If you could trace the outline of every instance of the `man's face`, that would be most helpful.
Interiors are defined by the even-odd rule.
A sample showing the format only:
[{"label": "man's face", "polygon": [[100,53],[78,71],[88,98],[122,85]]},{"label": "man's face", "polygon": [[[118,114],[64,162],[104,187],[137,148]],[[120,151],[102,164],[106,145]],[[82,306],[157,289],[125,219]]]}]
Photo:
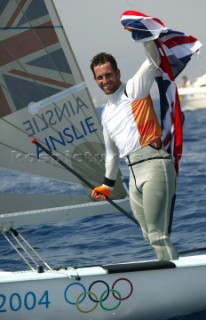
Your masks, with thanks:
[{"label": "man's face", "polygon": [[94,78],[97,83],[102,90],[103,90],[106,95],[112,94],[119,88],[121,84],[120,77],[120,70],[114,70],[111,65],[110,62],[106,62],[105,64],[95,66],[94,69],[95,76]]}]

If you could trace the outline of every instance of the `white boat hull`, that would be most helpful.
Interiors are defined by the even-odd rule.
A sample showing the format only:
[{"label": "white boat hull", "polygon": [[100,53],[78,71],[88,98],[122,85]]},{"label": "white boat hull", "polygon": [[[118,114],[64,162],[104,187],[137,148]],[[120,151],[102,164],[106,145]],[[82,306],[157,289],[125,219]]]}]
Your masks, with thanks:
[{"label": "white boat hull", "polygon": [[183,258],[175,262],[160,262],[156,261],[92,267],[53,271],[47,271],[39,273],[33,271],[19,272],[0,272],[0,320],[69,320],[109,320],[113,319],[124,320],[161,320],[169,319],[175,316],[195,313],[206,309],[205,299],[206,293],[206,255]]},{"label": "white boat hull", "polygon": [[188,110],[196,110],[206,108],[206,86],[198,87],[200,86],[190,86],[192,87],[180,88],[179,87],[178,92],[180,99],[180,101],[183,111]]},{"label": "white boat hull", "polygon": [[199,96],[190,96],[182,97],[180,100],[181,106],[183,111],[189,110],[187,111],[193,111],[201,109],[206,109],[206,93],[205,96],[197,97]]}]

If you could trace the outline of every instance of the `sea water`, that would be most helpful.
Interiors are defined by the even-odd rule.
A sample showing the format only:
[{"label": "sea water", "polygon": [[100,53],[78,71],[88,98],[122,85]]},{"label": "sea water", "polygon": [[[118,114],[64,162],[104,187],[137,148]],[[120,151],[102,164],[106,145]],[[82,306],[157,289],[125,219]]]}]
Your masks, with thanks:
[{"label": "sea water", "polygon": [[[144,240],[138,227],[121,213],[70,221],[63,221],[56,223],[50,223],[46,225],[36,225],[18,229],[26,239],[27,239],[52,267],[73,266],[93,264],[102,264],[124,262],[149,259],[155,258],[154,253]],[[178,180],[177,196],[173,222],[171,239],[178,251],[181,251],[193,248],[206,247],[206,142],[206,109],[192,112],[185,112],[184,133],[184,142],[183,153]],[[83,190],[77,185],[61,182],[40,177],[31,177],[25,174],[21,174],[2,169],[0,172],[0,192],[21,193],[81,194]],[[1,244],[0,247],[0,268],[7,270],[20,270],[28,268],[23,261],[9,245],[4,238],[0,235]],[[174,318],[170,320],[206,320],[206,311],[198,314]],[[128,182],[128,169],[123,162],[121,166],[126,182]]]}]

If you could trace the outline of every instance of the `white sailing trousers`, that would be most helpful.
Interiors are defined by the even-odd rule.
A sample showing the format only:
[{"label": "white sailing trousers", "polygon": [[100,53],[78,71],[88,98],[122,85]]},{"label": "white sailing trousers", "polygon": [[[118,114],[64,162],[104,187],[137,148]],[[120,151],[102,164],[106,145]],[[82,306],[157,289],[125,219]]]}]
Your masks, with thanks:
[{"label": "white sailing trousers", "polygon": [[172,161],[168,153],[162,149],[157,149],[149,145],[132,154],[127,157],[127,162],[130,168],[130,204],[133,212],[141,227],[144,237],[150,244],[153,248],[159,260],[167,260],[178,259],[178,255],[171,241],[169,236],[171,229],[172,219],[175,200],[176,184],[176,172]]}]

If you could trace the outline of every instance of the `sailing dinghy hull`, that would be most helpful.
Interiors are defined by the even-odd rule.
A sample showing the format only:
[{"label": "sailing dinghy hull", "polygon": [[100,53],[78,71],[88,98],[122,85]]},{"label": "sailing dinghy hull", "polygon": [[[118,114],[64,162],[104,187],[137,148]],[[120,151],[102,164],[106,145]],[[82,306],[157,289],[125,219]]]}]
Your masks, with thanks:
[{"label": "sailing dinghy hull", "polygon": [[120,264],[114,265],[96,266],[45,271],[40,273],[34,271],[16,272],[0,272],[0,279],[1,286],[0,303],[1,320],[54,320],[58,319],[65,320],[81,320],[85,319],[98,320],[124,319],[133,320],[166,320],[178,315],[192,314],[206,309],[205,301],[206,291],[206,255],[183,257],[177,261],[165,262],[156,261]]}]

